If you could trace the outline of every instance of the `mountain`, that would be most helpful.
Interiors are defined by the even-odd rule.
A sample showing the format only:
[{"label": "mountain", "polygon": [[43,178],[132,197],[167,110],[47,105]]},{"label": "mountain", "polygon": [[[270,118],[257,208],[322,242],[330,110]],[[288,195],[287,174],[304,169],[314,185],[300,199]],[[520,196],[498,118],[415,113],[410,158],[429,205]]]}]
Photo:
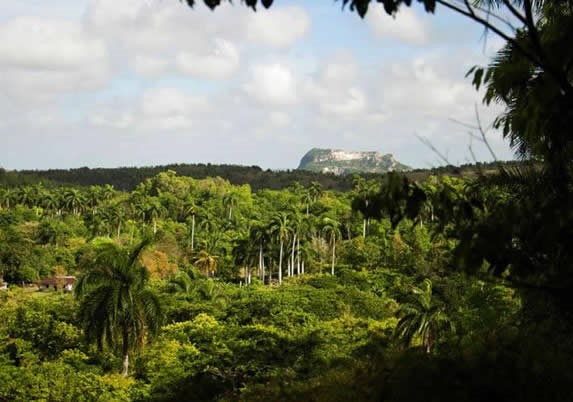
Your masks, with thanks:
[{"label": "mountain", "polygon": [[324,173],[333,173],[337,175],[342,175],[354,173],[385,173],[391,171],[406,171],[411,170],[411,168],[397,161],[392,154],[382,154],[378,152],[364,152],[313,148],[305,154],[300,163],[298,169]]}]

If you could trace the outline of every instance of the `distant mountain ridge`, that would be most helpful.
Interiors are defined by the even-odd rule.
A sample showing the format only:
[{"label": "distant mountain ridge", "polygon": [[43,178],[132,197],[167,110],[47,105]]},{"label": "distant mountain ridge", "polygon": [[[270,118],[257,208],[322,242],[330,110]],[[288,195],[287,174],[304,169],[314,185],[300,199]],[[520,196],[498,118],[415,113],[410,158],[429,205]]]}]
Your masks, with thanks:
[{"label": "distant mountain ridge", "polygon": [[343,175],[355,173],[378,173],[380,174],[395,171],[401,172],[411,170],[410,167],[401,163],[394,158],[392,154],[384,154],[374,151],[363,152],[359,151],[351,151],[336,149],[327,149],[313,148],[304,155],[299,165],[298,169],[324,173],[332,173],[338,175]]}]

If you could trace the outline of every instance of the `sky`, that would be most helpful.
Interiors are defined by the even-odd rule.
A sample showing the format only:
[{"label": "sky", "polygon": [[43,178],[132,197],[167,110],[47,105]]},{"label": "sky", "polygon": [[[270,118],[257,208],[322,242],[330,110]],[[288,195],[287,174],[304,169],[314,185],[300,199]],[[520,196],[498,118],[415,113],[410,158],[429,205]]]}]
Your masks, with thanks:
[{"label": "sky", "polygon": [[[502,109],[498,105],[486,107],[465,74],[474,64],[484,65],[503,42],[490,34],[484,43],[482,29],[472,22],[438,6],[435,15],[426,14],[421,6],[401,9],[395,17],[386,15],[381,7],[372,7],[364,20],[330,0],[276,0],[272,9],[254,12],[239,4],[221,6],[213,13],[200,3],[193,10],[177,0],[18,0],[0,5],[0,166],[9,169],[32,169],[88,167],[145,166],[173,163],[215,163],[257,165],[266,169],[294,169],[307,151],[314,147],[390,153],[401,162],[420,169],[444,164],[418,137],[425,138],[455,165],[473,161],[472,152],[478,160],[492,160],[484,145],[469,135],[470,130],[452,120],[476,125],[476,107],[482,124],[487,127]],[[488,131],[488,139],[499,159],[511,159],[513,155],[508,145],[496,131]]]}]

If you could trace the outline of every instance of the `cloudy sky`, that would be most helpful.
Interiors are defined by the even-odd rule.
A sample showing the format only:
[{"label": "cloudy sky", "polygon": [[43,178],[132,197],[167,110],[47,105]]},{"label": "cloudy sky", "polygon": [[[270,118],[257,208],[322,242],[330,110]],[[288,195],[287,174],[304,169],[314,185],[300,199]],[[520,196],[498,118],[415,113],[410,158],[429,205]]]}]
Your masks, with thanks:
[{"label": "cloudy sky", "polygon": [[[440,161],[416,136],[426,137],[455,164],[471,161],[469,145],[480,160],[489,158],[484,146],[467,135],[467,130],[450,119],[474,123],[476,102],[484,125],[500,110],[481,106],[481,97],[463,76],[472,65],[485,63],[501,42],[491,35],[484,46],[481,29],[465,19],[439,7],[435,16],[426,15],[420,7],[401,10],[395,19],[374,8],[364,21],[329,0],[277,0],[272,10],[254,13],[242,6],[222,6],[213,13],[200,4],[192,10],[176,0],[23,0],[6,2],[0,8],[0,166],[10,169],[147,165],[206,162],[254,165],[274,169],[295,168],[305,152],[314,147],[371,150],[394,154],[398,160],[415,167],[439,166]],[[511,151],[496,133],[491,133],[490,141],[500,159],[511,159]]]}]

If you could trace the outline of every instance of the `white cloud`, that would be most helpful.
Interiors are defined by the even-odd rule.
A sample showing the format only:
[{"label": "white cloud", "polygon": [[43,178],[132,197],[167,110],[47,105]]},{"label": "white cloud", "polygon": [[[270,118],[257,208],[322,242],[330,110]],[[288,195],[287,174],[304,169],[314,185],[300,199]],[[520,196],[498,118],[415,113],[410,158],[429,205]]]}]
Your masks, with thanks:
[{"label": "white cloud", "polygon": [[192,10],[176,1],[143,0],[123,0],[119,3],[115,0],[92,0],[84,18],[88,30],[106,39],[119,55],[118,58],[124,58],[135,72],[144,76],[154,76],[167,72],[175,72],[203,79],[227,79],[239,70],[241,57],[240,50],[245,44],[262,45],[278,49],[288,48],[307,34],[310,26],[310,19],[306,11],[298,7],[277,7],[255,13],[243,7],[234,7],[228,4],[222,5],[214,14],[200,3]]},{"label": "white cloud", "polygon": [[0,25],[0,67],[4,71],[0,77],[0,89],[12,96],[28,100],[49,99],[63,92],[102,88],[111,77],[110,65],[107,48],[104,41],[86,34],[78,23],[33,17],[18,17]]},{"label": "white cloud", "polygon": [[289,115],[287,113],[279,111],[272,111],[269,116],[269,120],[272,125],[276,127],[286,127],[290,125],[291,123],[291,119]]},{"label": "white cloud", "polygon": [[262,10],[256,13],[250,14],[246,22],[247,32],[247,37],[250,41],[260,43],[277,48],[283,48],[291,46],[298,40],[304,37],[310,29],[310,19],[306,11],[298,7],[277,7],[267,10]]},{"label": "white cloud", "polygon": [[99,126],[140,131],[167,130],[178,130],[191,128],[200,117],[209,112],[209,105],[205,98],[186,93],[176,88],[154,88],[146,90],[136,99],[112,102],[104,106],[98,111],[93,113],[90,120],[95,126]]},{"label": "white cloud", "polygon": [[239,65],[239,53],[237,49],[231,42],[221,39],[214,40],[212,49],[208,53],[203,54],[188,52],[180,52],[176,58],[176,64],[179,71],[186,74],[200,78],[213,79],[225,79],[230,77],[237,69]]},{"label": "white cloud", "polygon": [[337,100],[327,101],[320,105],[322,113],[329,115],[334,115],[341,118],[352,117],[359,117],[362,113],[366,112],[367,101],[366,96],[362,90],[355,87],[353,87],[348,89],[344,97]]},{"label": "white cloud", "polygon": [[325,126],[335,124],[340,120],[367,119],[372,112],[368,104],[368,96],[362,87],[368,84],[360,67],[351,53],[347,52],[339,52],[332,57],[326,60],[318,67],[318,71],[312,78],[305,81],[304,86],[304,94],[310,108],[318,110]]},{"label": "white cloud", "polygon": [[375,89],[377,100],[394,113],[415,113],[422,116],[433,116],[447,119],[451,117],[465,118],[466,111],[473,108],[476,97],[476,93],[469,83],[463,77],[462,73],[456,74],[449,69],[447,61],[437,55],[433,57],[420,57],[410,61],[381,66],[378,75],[385,78],[378,81]]},{"label": "white cloud", "polygon": [[402,7],[395,16],[391,16],[386,13],[382,7],[372,7],[367,15],[366,20],[375,36],[381,39],[388,40],[396,40],[404,44],[419,46],[430,43],[430,29],[423,19],[421,19],[411,7]]},{"label": "white cloud", "polygon": [[134,61],[134,68],[136,73],[143,76],[150,77],[154,77],[158,76],[166,71],[169,66],[169,62],[162,58],[156,56],[144,54],[136,54]]},{"label": "white cloud", "polygon": [[279,63],[265,64],[256,65],[251,68],[251,79],[244,87],[247,94],[255,100],[263,104],[276,105],[289,105],[295,103],[297,99],[296,79],[291,69],[284,65]]}]

